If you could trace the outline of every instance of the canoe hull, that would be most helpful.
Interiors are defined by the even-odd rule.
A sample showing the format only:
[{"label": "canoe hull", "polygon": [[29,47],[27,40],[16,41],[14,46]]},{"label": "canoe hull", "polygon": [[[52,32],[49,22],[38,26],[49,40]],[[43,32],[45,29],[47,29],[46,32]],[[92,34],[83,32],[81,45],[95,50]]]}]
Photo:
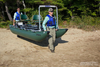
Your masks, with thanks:
[{"label": "canoe hull", "polygon": [[58,29],[58,31],[56,31],[56,38],[58,38],[64,35],[68,30],[69,29]]},{"label": "canoe hull", "polygon": [[[14,28],[11,24],[10,27],[11,32],[18,35],[32,40],[40,42],[41,41],[45,39],[48,35],[49,34],[48,31],[44,31],[36,32],[29,31],[18,29],[20,28]],[[58,29],[58,31],[56,31],[56,38],[58,38],[62,36],[66,33],[68,29]]]},{"label": "canoe hull", "polygon": [[37,41],[41,41],[45,39],[47,37],[48,33],[47,31],[45,32],[34,32],[23,30],[21,30],[17,28],[10,27],[11,32],[18,35],[32,40]]}]

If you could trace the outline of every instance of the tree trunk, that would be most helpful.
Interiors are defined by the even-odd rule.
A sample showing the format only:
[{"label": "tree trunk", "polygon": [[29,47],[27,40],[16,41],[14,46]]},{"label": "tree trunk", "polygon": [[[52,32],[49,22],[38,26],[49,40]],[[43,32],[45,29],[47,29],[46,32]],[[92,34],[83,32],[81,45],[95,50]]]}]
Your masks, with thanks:
[{"label": "tree trunk", "polygon": [[[25,6],[24,0],[22,1],[24,8],[25,10],[26,8],[26,4]],[[26,15],[26,12],[23,13]]]},{"label": "tree trunk", "polygon": [[12,19],[11,14],[10,14],[8,9],[7,2],[5,2],[5,6],[6,12],[10,21],[12,21]]},{"label": "tree trunk", "polygon": [[17,7],[19,7],[19,0],[17,0]]},{"label": "tree trunk", "polygon": [[99,16],[100,14],[100,0],[99,2]]},{"label": "tree trunk", "polygon": [[3,4],[2,2],[2,6],[1,9],[2,7],[2,12],[3,20],[5,20],[5,16],[4,11]]}]

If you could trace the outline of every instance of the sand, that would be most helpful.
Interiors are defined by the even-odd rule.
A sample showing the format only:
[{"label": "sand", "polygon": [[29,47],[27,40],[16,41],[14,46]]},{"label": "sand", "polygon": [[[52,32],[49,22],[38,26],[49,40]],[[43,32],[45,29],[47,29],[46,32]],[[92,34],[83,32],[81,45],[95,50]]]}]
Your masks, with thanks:
[{"label": "sand", "polygon": [[45,40],[41,42],[37,42],[27,39],[23,38],[19,38],[9,30],[5,29],[0,29],[0,67],[100,67],[100,30],[92,31],[93,32],[82,31],[84,30],[70,28],[66,34],[56,40],[55,49],[55,53],[51,53],[47,46],[48,44],[47,40]]}]

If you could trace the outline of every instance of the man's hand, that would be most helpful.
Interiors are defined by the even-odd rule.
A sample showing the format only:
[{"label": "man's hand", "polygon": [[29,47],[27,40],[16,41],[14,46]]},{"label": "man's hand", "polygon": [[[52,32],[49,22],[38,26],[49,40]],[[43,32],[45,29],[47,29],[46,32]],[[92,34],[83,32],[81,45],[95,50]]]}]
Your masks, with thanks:
[{"label": "man's hand", "polygon": [[15,26],[15,23],[13,23],[13,26]]}]

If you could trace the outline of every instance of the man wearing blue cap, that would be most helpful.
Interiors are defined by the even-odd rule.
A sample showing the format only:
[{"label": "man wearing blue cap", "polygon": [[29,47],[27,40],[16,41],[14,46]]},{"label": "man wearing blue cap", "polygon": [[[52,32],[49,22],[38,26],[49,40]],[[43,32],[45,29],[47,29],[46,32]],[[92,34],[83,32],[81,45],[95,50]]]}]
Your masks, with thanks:
[{"label": "man wearing blue cap", "polygon": [[[45,32],[46,30],[49,31],[50,31],[49,36],[49,45],[48,46],[52,53],[53,51],[54,53],[54,48],[55,50],[54,45],[56,37],[56,32],[58,27],[57,26],[55,18],[53,14],[53,9],[51,8],[49,8],[48,12],[49,12],[48,16],[47,14],[44,20],[42,25]],[[47,24],[47,29],[45,25]]]}]

